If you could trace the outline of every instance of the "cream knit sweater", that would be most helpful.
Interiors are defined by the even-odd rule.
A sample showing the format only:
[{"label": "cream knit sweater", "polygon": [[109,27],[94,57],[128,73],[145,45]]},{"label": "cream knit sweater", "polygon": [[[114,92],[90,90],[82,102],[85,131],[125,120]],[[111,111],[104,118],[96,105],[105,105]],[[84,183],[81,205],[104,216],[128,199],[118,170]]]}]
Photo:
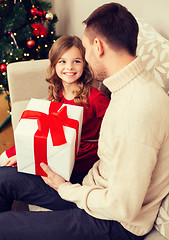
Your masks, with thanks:
[{"label": "cream knit sweater", "polygon": [[153,226],[162,199],[166,196],[169,191],[169,98],[158,84],[149,73],[145,71],[140,58],[138,57],[121,71],[111,77],[103,81],[112,93],[111,100],[102,123],[100,134],[98,155],[100,159],[92,168],[84,179],[82,186],[78,184],[65,183],[60,186],[58,192],[63,199],[77,203],[78,207],[83,209],[89,214],[97,218],[119,221],[126,229],[137,235],[143,235],[149,232]]}]

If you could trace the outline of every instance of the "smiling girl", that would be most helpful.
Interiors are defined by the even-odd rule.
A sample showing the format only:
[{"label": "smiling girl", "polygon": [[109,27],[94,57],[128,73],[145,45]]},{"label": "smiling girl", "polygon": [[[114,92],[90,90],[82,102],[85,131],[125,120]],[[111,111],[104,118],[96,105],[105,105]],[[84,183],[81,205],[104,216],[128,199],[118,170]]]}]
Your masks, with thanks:
[{"label": "smiling girl", "polygon": [[[85,51],[81,41],[78,37],[74,36],[61,36],[52,46],[49,55],[50,64],[47,70],[48,76],[46,80],[49,84],[49,101],[61,102],[67,104],[83,106],[84,108],[83,121],[81,139],[79,150],[75,160],[75,164],[71,178],[71,183],[77,182],[81,183],[82,180],[89,170],[98,159],[97,153],[99,133],[100,128],[102,120],[109,103],[109,100],[104,93],[100,91],[92,86],[93,76],[91,71],[85,59]],[[16,161],[16,157],[10,157],[15,154],[14,148],[5,151],[8,158],[4,165],[9,166],[13,165]]]}]

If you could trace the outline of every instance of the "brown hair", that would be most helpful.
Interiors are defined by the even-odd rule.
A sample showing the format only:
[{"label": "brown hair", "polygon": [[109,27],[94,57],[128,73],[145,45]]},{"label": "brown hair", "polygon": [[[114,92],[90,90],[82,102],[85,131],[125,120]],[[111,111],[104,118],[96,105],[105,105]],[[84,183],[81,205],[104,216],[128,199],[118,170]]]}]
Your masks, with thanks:
[{"label": "brown hair", "polygon": [[131,55],[135,56],[136,54],[137,43],[138,29],[138,24],[136,20],[130,12],[123,6],[117,3],[109,3],[103,5],[95,10],[87,19],[82,22],[86,24],[86,33],[90,33],[88,35],[90,41],[93,42],[93,41],[96,36],[96,35],[100,35],[104,37],[107,42],[110,46],[110,47],[115,48],[118,50],[123,49],[128,51]]},{"label": "brown hair", "polygon": [[58,39],[55,42],[52,46],[49,52],[49,55],[50,65],[47,70],[48,76],[46,80],[49,84],[48,93],[49,91],[49,99],[52,101],[60,102],[61,98],[61,92],[63,88],[62,81],[58,76],[55,69],[55,66],[62,55],[73,46],[77,47],[80,51],[81,52],[84,63],[84,68],[82,76],[78,79],[78,84],[79,90],[74,92],[75,97],[74,98],[75,103],[78,105],[84,105],[82,104],[88,105],[88,103],[87,98],[90,92],[91,87],[91,83],[93,79],[93,75],[90,68],[89,68],[88,64],[85,60],[85,50],[82,44],[82,41],[76,36],[63,36]]}]

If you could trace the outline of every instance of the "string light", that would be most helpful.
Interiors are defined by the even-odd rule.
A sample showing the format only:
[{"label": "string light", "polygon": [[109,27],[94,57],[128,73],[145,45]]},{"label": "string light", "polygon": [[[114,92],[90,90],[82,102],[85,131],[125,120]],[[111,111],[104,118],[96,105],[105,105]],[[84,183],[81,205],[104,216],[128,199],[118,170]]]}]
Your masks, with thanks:
[{"label": "string light", "polygon": [[25,58],[27,56],[29,56],[29,53],[24,53]]},{"label": "string light", "polygon": [[11,115],[12,114],[8,109],[7,113]]}]

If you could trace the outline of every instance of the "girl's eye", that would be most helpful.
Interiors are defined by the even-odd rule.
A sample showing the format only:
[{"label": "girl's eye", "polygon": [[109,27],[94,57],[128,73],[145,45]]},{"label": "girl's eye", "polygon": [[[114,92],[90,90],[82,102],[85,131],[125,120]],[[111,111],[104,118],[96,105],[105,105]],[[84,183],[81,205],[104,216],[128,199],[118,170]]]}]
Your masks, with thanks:
[{"label": "girl's eye", "polygon": [[58,63],[66,63],[66,61],[64,60],[59,60]]},{"label": "girl's eye", "polygon": [[77,63],[80,63],[80,60],[76,60],[73,62]]}]

